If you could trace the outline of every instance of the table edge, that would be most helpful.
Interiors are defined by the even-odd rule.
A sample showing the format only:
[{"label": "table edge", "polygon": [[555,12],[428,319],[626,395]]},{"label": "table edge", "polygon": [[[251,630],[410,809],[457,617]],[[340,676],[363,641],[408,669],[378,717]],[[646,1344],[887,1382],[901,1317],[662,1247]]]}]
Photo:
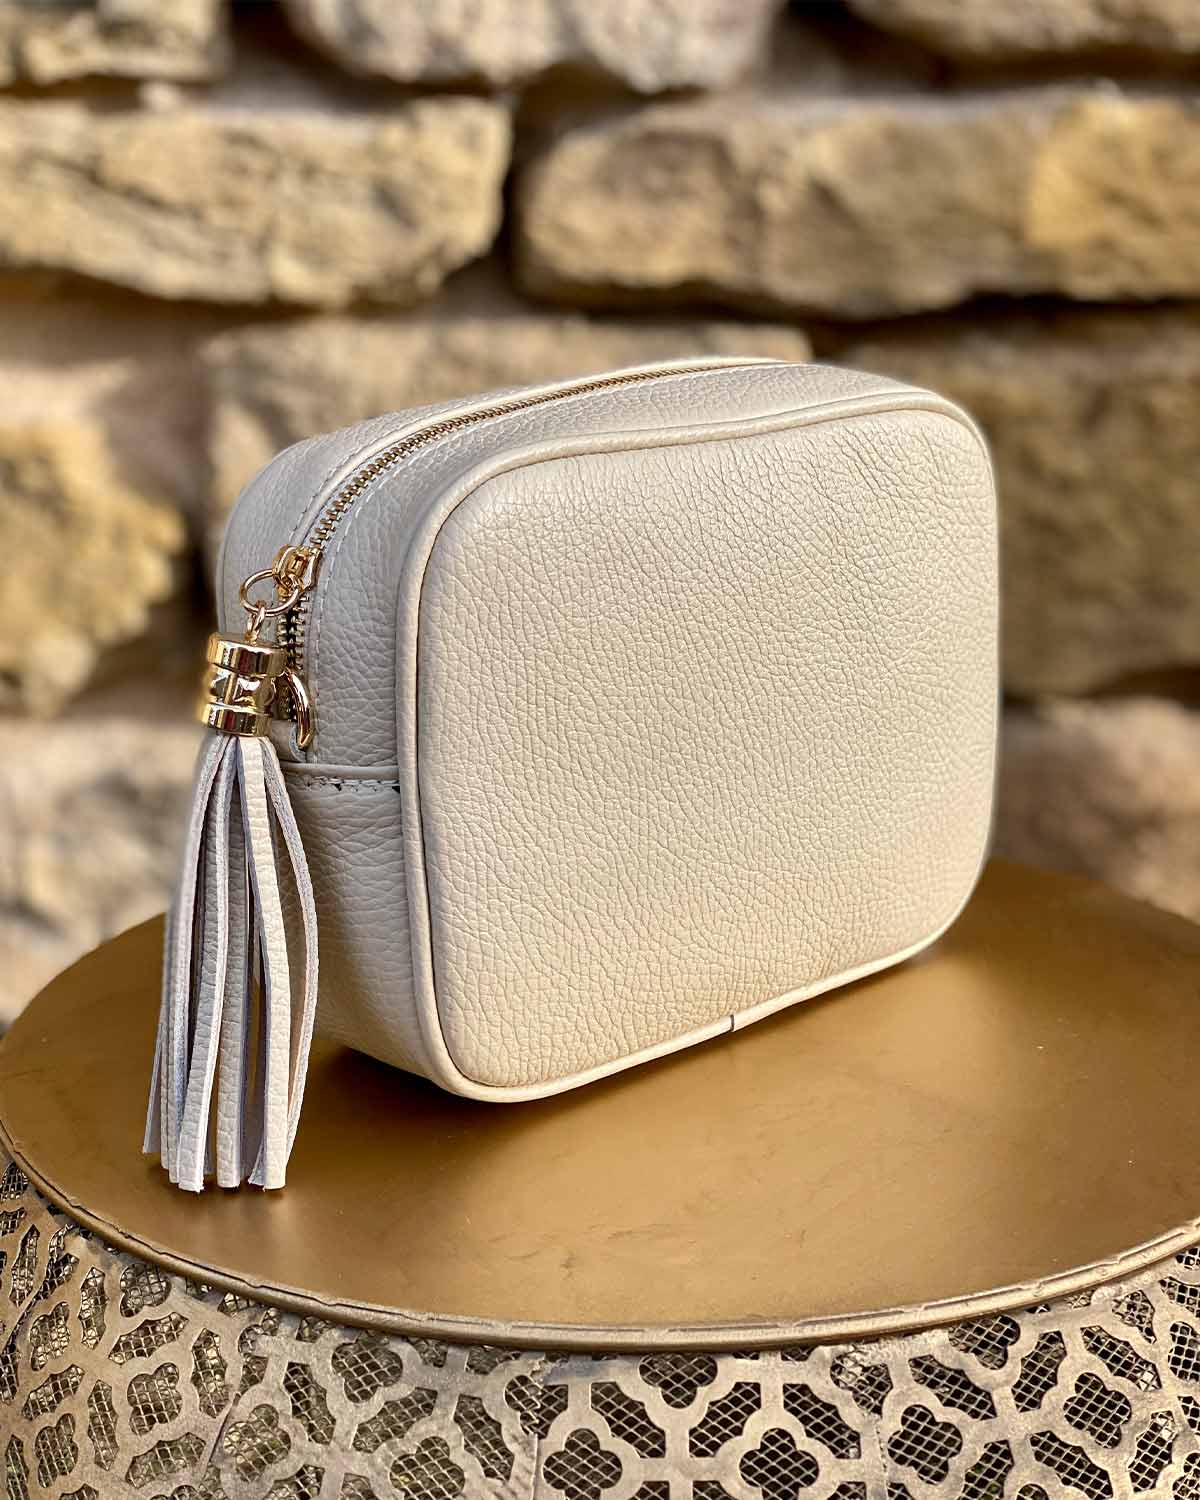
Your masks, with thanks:
[{"label": "table edge", "polygon": [[930,1302],[793,1321],[634,1326],[511,1322],[328,1299],[300,1288],[253,1280],[235,1271],[193,1260],[130,1232],[86,1207],[38,1169],[0,1117],[0,1146],[48,1203],[111,1246],[172,1273],[303,1316],[313,1316],[372,1331],[458,1343],[550,1351],[627,1353],[639,1352],[759,1350],[799,1345],[854,1343],[906,1334],[1022,1309],[1087,1292],[1148,1270],[1200,1242],[1200,1217],[1109,1257],[1031,1281]]}]

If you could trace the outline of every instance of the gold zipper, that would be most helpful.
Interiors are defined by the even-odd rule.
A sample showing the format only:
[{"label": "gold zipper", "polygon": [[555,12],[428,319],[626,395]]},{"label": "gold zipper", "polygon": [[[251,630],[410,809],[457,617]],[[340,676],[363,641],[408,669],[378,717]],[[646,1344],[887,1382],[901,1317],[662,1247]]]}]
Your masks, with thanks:
[{"label": "gold zipper", "polygon": [[[437,421],[407,436],[375,457],[338,490],[302,542],[283,546],[269,567],[253,574],[241,585],[240,599],[248,615],[246,641],[254,643],[268,618],[276,621],[276,641],[285,664],[272,678],[273,690],[267,693],[274,717],[296,719],[299,748],[307,748],[313,737],[312,705],[305,684],[305,651],[312,595],[326,547],[344,517],[376,478],[433,442],[475,424],[599,390],[720,369],[745,368],[744,362],[732,361],[726,365],[709,363],[682,365],[671,369],[600,377],[550,392],[518,397]],[[275,603],[254,602],[252,589],[270,579],[275,591]],[[211,694],[202,706],[202,721],[228,729],[228,723],[218,723]],[[261,681],[255,683],[257,713],[262,715],[263,689]],[[228,698],[219,706],[228,709]]]}]

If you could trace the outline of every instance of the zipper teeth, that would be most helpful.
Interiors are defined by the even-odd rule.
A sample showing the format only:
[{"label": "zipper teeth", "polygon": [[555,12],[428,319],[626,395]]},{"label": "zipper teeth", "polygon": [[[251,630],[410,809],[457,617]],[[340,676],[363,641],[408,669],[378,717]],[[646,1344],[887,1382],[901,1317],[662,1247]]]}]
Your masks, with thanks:
[{"label": "zipper teeth", "polygon": [[356,474],[340,491],[322,515],[308,541],[311,546],[322,549],[344,515],[367,485],[379,475],[430,442],[450,433],[486,420],[544,405],[591,391],[699,372],[714,367],[706,363],[653,372],[637,372],[598,378],[556,391],[522,397],[444,419],[414,433],[383,453]]},{"label": "zipper teeth", "polygon": [[[412,434],[380,454],[356,474],[341,488],[322,514],[303,544],[320,554],[341,522],[359,496],[377,477],[435,440],[480,422],[594,391],[719,369],[742,368],[736,363],[722,365],[709,362],[649,372],[634,372],[596,378],[554,391],[516,398],[438,421]],[[282,623],[278,641],[286,648],[290,664],[303,673],[311,595],[304,595]]]}]

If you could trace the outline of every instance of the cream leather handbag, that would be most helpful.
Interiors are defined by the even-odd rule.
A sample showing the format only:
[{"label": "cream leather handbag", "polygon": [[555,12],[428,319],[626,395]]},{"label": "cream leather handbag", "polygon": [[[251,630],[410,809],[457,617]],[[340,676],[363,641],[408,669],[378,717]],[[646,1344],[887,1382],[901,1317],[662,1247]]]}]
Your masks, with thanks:
[{"label": "cream leather handbag", "polygon": [[522,1101],[574,1087],[739,1027],[917,953],[953,922],[974,885],[988,841],[997,721],[996,509],[987,452],[971,420],[941,397],[867,374],[751,359],[700,359],[509,392],[385,417],[290,447],[247,486],[230,520],[218,573],[223,634],[210,641],[205,723],[185,864],[169,925],[162,1013],[146,1144],[181,1186],[284,1183],[313,1029],[475,1100]]}]

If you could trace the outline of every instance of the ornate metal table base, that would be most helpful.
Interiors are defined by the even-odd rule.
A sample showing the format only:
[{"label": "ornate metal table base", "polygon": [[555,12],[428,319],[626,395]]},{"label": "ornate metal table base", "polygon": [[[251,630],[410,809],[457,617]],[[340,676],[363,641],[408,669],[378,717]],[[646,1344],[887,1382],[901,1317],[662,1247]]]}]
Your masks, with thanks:
[{"label": "ornate metal table base", "polygon": [[40,1198],[12,1163],[0,1178],[0,1421],[7,1500],[46,1495],[82,1500],[169,1496],[171,1500],[448,1500],[459,1495],[553,1500],[958,1500],[1155,1496],[1200,1498],[1200,1250],[1183,1253],[1141,1274],[1050,1305],[875,1342],[756,1352],[549,1355],[364,1332],[210,1289],[110,1248]]}]

